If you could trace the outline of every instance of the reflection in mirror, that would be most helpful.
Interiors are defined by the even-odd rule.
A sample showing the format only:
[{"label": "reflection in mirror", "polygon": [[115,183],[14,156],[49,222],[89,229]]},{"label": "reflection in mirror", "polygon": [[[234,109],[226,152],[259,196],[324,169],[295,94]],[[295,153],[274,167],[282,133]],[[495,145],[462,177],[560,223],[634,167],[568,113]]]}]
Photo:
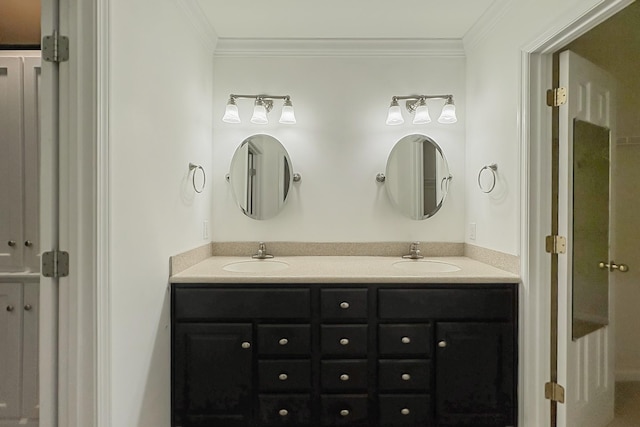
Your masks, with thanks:
[{"label": "reflection in mirror", "polygon": [[293,178],[291,161],[286,150],[277,139],[268,135],[258,134],[251,136],[244,140],[236,150],[231,162],[229,177],[235,199],[244,214],[253,219],[262,220],[270,218],[278,214],[284,208]]},{"label": "reflection in mirror", "polygon": [[434,140],[424,135],[415,134],[404,137],[398,141],[392,150],[387,161],[385,185],[388,194],[394,206],[404,215],[416,220],[426,219],[434,215],[441,207],[447,193],[451,177],[446,159],[441,149]]},{"label": "reflection in mirror", "polygon": [[608,324],[609,289],[608,282],[608,270],[599,268],[599,262],[608,263],[609,229],[609,129],[579,120],[574,120],[573,145],[573,213],[572,272],[573,292],[572,303],[573,307],[572,336],[575,340]]}]

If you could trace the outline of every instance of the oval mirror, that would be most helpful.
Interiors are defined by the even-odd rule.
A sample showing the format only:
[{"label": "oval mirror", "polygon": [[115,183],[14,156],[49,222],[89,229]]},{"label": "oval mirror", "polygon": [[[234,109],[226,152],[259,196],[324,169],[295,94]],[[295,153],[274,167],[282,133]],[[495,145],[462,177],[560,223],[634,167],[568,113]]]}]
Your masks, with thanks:
[{"label": "oval mirror", "polygon": [[426,219],[434,215],[441,207],[445,198],[452,177],[449,172],[447,161],[441,149],[434,140],[424,135],[413,134],[404,137],[396,143],[390,154],[387,162],[385,184],[388,194],[393,204],[402,214],[416,220]]},{"label": "oval mirror", "polygon": [[269,135],[257,134],[246,138],[235,151],[230,166],[229,179],[236,202],[244,214],[253,219],[261,220],[270,218],[278,214],[284,208],[293,179],[291,160],[286,150],[277,139]]}]

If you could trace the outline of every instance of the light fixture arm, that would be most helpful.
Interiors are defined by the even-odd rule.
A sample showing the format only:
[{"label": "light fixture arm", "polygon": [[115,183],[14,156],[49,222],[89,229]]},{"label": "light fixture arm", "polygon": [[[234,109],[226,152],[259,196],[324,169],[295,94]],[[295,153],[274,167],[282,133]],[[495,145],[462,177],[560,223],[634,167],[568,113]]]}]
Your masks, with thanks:
[{"label": "light fixture arm", "polygon": [[414,113],[421,101],[425,101],[428,99],[445,99],[448,101],[453,101],[453,95],[411,95],[407,96],[393,96],[392,101],[406,100],[405,106],[408,112]]}]

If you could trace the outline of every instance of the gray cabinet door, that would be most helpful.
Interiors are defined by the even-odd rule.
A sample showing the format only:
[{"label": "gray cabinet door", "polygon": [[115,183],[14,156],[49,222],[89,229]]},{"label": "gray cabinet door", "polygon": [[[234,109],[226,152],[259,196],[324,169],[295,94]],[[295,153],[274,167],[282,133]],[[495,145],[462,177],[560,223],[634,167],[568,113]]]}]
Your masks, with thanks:
[{"label": "gray cabinet door", "polygon": [[20,418],[21,413],[20,404],[22,387],[21,382],[22,333],[22,283],[0,283],[0,420]]},{"label": "gray cabinet door", "polygon": [[23,345],[22,370],[22,413],[21,418],[35,419],[39,419],[39,359],[38,355],[39,348],[38,344],[39,330],[39,283],[24,283],[22,311],[23,331],[22,341]]}]

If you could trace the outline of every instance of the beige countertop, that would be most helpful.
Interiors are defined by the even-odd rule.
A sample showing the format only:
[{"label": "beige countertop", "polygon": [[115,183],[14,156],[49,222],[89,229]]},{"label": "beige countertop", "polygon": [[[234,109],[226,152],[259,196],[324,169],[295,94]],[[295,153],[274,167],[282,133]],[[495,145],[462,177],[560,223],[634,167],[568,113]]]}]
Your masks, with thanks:
[{"label": "beige countertop", "polygon": [[[419,261],[405,260],[399,257],[373,256],[281,256],[265,260],[253,260],[249,257],[212,256],[170,277],[170,283],[347,283],[520,283],[520,276],[466,257],[428,257]],[[227,271],[222,268],[230,264],[245,263],[271,263],[275,262],[286,263],[287,267],[277,271],[237,272]],[[454,266],[460,270],[449,272],[409,271],[415,266],[408,263],[424,263],[425,261],[437,270]],[[403,262],[405,269],[393,265],[399,262]]]}]

